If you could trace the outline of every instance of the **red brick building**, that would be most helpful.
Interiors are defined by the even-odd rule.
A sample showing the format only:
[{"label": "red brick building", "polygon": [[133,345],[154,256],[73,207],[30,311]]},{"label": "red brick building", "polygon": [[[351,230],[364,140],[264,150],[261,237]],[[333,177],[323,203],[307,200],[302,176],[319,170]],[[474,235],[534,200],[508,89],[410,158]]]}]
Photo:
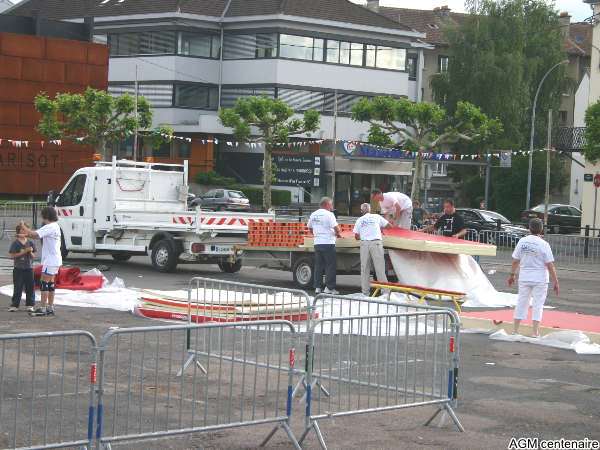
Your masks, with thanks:
[{"label": "red brick building", "polygon": [[[39,115],[35,110],[33,100],[38,93],[43,92],[52,97],[58,92],[83,92],[88,86],[98,89],[106,89],[108,77],[108,46],[80,40],[63,39],[22,34],[0,32],[0,194],[41,195],[50,190],[59,190],[74,171],[78,168],[92,163],[92,149],[65,140],[59,145],[49,143],[36,131]],[[21,141],[20,145],[10,141]]]}]

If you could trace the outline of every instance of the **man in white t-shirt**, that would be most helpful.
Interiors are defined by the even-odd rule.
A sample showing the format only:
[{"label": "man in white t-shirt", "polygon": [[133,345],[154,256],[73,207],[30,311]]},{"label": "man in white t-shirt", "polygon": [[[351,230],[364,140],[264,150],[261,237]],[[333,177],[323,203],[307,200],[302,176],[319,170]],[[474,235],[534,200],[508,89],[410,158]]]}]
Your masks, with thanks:
[{"label": "man in white t-shirt", "polygon": [[405,229],[410,229],[411,225],[413,206],[411,199],[405,194],[398,192],[389,192],[383,193],[378,189],[372,190],[372,200],[379,202],[381,214],[393,225]]},{"label": "man in white t-shirt", "polygon": [[36,231],[29,229],[21,221],[21,233],[28,237],[43,240],[41,256],[42,272],[40,281],[41,305],[31,314],[36,315],[54,315],[54,305],[55,278],[62,264],[61,243],[61,232],[56,211],[53,207],[46,207],[41,210],[42,221],[45,225]]},{"label": "man in white t-shirt", "polygon": [[356,222],[353,231],[355,235],[355,239],[360,240],[361,280],[361,290],[364,295],[368,296],[370,293],[370,279],[371,267],[374,266],[376,275],[378,281],[387,282],[385,267],[385,260],[381,229],[391,227],[390,223],[384,218],[377,214],[370,214],[371,206],[367,203],[362,203],[361,208],[362,216]]},{"label": "man in white t-shirt", "polygon": [[543,308],[546,299],[549,280],[552,278],[555,293],[559,296],[559,284],[554,263],[553,254],[549,244],[540,236],[543,232],[543,222],[536,218],[529,222],[530,235],[520,239],[512,255],[513,261],[510,275],[508,279],[509,286],[513,285],[518,270],[518,296],[517,305],[514,312],[514,333],[517,334],[521,320],[527,319],[529,304],[531,298],[532,310],[533,336],[539,338],[539,326],[542,318]]},{"label": "man in white t-shirt", "polygon": [[337,294],[336,285],[336,252],[335,248],[336,238],[341,236],[340,228],[334,215],[332,212],[333,208],[332,200],[327,197],[323,197],[320,202],[320,209],[312,213],[307,224],[309,230],[314,236],[314,286],[316,295],[321,293],[323,278],[323,274],[325,274],[325,293],[333,294]]}]

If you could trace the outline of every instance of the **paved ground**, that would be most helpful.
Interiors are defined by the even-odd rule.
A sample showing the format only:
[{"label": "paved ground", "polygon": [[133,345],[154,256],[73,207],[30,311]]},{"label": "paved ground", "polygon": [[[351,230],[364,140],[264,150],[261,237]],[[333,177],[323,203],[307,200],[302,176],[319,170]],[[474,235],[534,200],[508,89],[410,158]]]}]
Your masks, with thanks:
[{"label": "paved ground", "polygon": [[[444,428],[422,427],[423,422],[433,413],[432,407],[338,419],[323,423],[323,431],[330,448],[382,449],[407,448],[506,449],[511,437],[569,438],[578,439],[586,437],[600,439],[600,358],[596,356],[578,356],[573,352],[524,344],[495,342],[482,335],[464,334],[462,340],[461,392],[458,413],[467,431],[462,435],[447,424]],[[153,271],[146,258],[137,258],[127,263],[116,263],[108,258],[82,258],[68,261],[87,268],[103,263],[111,268],[105,274],[110,278],[118,275],[130,286],[169,289],[183,288],[190,277],[197,275],[232,278],[236,280],[281,286],[291,286],[291,277],[288,273],[247,268],[233,276],[220,274],[214,267],[183,266],[174,274],[160,274]],[[32,319],[22,313],[12,314],[0,308],[0,332],[7,333],[40,330],[84,328],[99,336],[110,326],[132,326],[158,323],[125,313],[108,310],[60,307],[58,317]],[[176,438],[148,443],[122,445],[121,448],[220,448],[235,449],[257,447],[269,426],[196,435],[191,438]],[[565,310],[600,315],[600,276],[591,272],[561,271],[562,292],[560,298],[551,300],[551,304]],[[485,271],[497,270],[489,277],[496,286],[503,288],[509,267],[500,265],[485,265]],[[359,277],[340,277],[340,288],[345,293],[358,291]],[[0,259],[0,285],[9,281],[8,261]],[[269,448],[290,448],[284,435],[278,433]],[[308,448],[318,448],[316,440],[312,436],[307,442]],[[4,254],[4,244],[0,243],[0,254]],[[3,298],[4,305],[8,305],[8,299]]]}]

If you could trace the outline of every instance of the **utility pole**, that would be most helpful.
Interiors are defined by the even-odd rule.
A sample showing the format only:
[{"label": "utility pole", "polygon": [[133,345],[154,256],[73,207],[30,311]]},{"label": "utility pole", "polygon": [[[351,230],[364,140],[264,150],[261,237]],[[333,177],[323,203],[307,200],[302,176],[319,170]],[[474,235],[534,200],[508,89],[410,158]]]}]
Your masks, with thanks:
[{"label": "utility pole", "polygon": [[[135,120],[135,130],[134,134],[133,153],[133,161],[137,161],[138,134],[138,66],[136,62],[135,69],[134,96],[135,104],[134,102]],[[139,159],[143,161],[143,156]]]},{"label": "utility pole", "polygon": [[545,193],[544,220],[544,224],[546,228],[548,221],[548,212],[549,196],[550,174],[550,157],[551,141],[552,119],[552,112],[551,108],[548,112],[548,121],[547,138],[546,161],[546,168],[545,189]]},{"label": "utility pole", "polygon": [[338,105],[338,101],[337,88],[334,92],[334,112],[333,135],[333,145],[332,168],[332,181],[331,198],[335,210],[336,175],[336,164],[337,142],[337,125]]},{"label": "utility pole", "polygon": [[485,185],[484,198],[485,208],[489,210],[490,209],[489,202],[489,191],[490,187],[491,171],[491,155],[487,157],[486,171],[485,176]]}]

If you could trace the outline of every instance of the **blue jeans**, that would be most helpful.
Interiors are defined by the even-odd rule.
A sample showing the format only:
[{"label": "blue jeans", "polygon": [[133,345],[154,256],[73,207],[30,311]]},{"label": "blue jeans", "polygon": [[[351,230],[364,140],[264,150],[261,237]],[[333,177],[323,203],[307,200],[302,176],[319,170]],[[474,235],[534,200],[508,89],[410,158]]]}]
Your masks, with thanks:
[{"label": "blue jeans", "polygon": [[315,270],[314,277],[314,286],[316,290],[322,288],[323,274],[325,274],[325,284],[328,289],[332,290],[336,288],[336,250],[334,244],[319,244],[314,246],[314,256],[315,260],[314,269]]}]

